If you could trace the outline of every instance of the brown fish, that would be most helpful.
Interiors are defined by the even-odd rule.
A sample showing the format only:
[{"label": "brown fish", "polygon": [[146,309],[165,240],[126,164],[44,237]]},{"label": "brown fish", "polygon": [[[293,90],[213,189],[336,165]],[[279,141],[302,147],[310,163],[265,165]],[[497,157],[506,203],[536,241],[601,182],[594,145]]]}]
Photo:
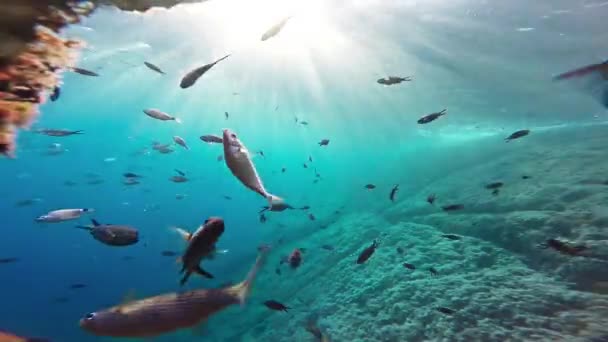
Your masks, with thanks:
[{"label": "brown fish", "polygon": [[100,311],[86,314],[79,322],[82,329],[99,336],[126,337],[132,337],[139,338],[156,336],[183,328],[193,327],[204,321],[212,315],[234,304],[244,304],[256,275],[262,265],[268,250],[268,246],[261,250],[256,262],[243,282],[233,286],[219,289],[202,289],[179,293],[170,293],[135,301]]},{"label": "brown fish", "polygon": [[93,237],[95,239],[107,245],[114,246],[127,246],[135,244],[139,241],[139,237],[138,230],[130,226],[124,225],[101,224],[95,220],[91,219],[93,226],[75,226],[78,228],[88,230]]},{"label": "brown fish", "polygon": [[358,264],[362,264],[366,262],[373,254],[378,246],[378,243],[375,239],[372,244],[361,252],[358,258],[356,263]]},{"label": "brown fish", "polygon": [[213,62],[197,68],[187,73],[182,79],[180,83],[180,88],[185,89],[190,87],[195,84],[198,79],[205,73],[208,71],[218,63],[223,60],[229,57],[231,55],[229,54]]}]

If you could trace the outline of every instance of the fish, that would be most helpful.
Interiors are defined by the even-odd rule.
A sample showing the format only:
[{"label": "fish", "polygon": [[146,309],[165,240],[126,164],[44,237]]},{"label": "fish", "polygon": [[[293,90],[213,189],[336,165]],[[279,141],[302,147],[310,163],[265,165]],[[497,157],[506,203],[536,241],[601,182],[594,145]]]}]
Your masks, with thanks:
[{"label": "fish", "polygon": [[265,188],[250,157],[249,152],[239,139],[235,133],[228,129],[223,130],[223,138],[224,156],[226,164],[234,176],[244,185],[251,190],[266,198],[271,208],[278,203],[283,202],[282,198],[269,193]]},{"label": "fish", "polygon": [[455,313],[456,311],[452,309],[444,307],[436,307],[435,310],[439,312],[444,314],[451,315]]},{"label": "fish", "polygon": [[436,195],[435,194],[431,194],[429,195],[428,195],[426,200],[429,204],[433,205],[435,201],[436,197]]},{"label": "fish", "polygon": [[125,172],[127,173],[123,173],[123,177],[128,178],[142,178],[142,176],[131,172]]},{"label": "fish", "polygon": [[80,217],[84,213],[89,213],[94,212],[94,209],[88,208],[81,208],[77,209],[61,209],[52,211],[40,216],[35,219],[36,222],[53,223],[76,219]]},{"label": "fish", "polygon": [[200,265],[201,261],[215,252],[215,245],[225,230],[224,221],[221,217],[209,217],[194,233],[190,233],[180,228],[174,228],[188,243],[187,247],[181,258],[183,266],[180,272],[184,275],[180,281],[181,286],[185,285],[192,272],[210,279],[215,278],[212,274],[204,270]]},{"label": "fish", "polygon": [[334,249],[334,247],[330,245],[324,244],[326,245],[322,245],[321,248],[329,251],[333,251]]},{"label": "fish", "polygon": [[123,184],[126,185],[135,185],[140,184],[140,180],[139,182],[136,178],[128,177],[127,178],[123,180]]},{"label": "fish", "polygon": [[315,173],[315,177],[320,178],[321,178],[321,175],[317,172],[316,168],[314,169]]},{"label": "fish", "polygon": [[282,173],[285,173],[286,172],[286,168],[284,166],[281,170]]},{"label": "fish", "polygon": [[301,121],[299,122],[301,125],[305,125],[306,126],[310,124],[306,121]]},{"label": "fish", "polygon": [[279,302],[274,300],[268,300],[263,303],[263,304],[271,310],[288,312],[288,311],[290,308]]},{"label": "fish", "polygon": [[432,276],[436,276],[438,275],[438,271],[434,268],[432,267],[431,266],[428,270]]},{"label": "fish", "polygon": [[0,264],[5,264],[14,263],[20,261],[20,258],[14,257],[3,257],[5,258],[0,258]]},{"label": "fish", "polygon": [[292,251],[292,252],[284,261],[289,264],[291,268],[295,269],[299,267],[301,265],[302,259],[302,249],[296,248]]},{"label": "fish", "polygon": [[376,188],[376,185],[372,184],[368,184],[364,186],[365,188],[371,190]]},{"label": "fish", "polygon": [[161,252],[161,254],[162,256],[171,257],[177,256],[178,254],[177,252],[168,250],[165,250]]},{"label": "fish", "polygon": [[9,332],[0,330],[0,342],[51,342],[51,340],[49,339],[44,338],[24,337],[13,334]]},{"label": "fish", "polygon": [[259,219],[260,223],[265,223],[267,220],[266,216],[262,213],[261,215],[260,213]]},{"label": "fish", "polygon": [[184,139],[178,136],[173,136],[173,141],[177,144],[181,146],[187,150],[189,150],[189,148]]},{"label": "fish", "polygon": [[232,200],[232,197],[228,196],[225,195],[224,197],[223,195],[224,199],[228,200]]},{"label": "fish", "polygon": [[255,263],[249,272],[245,280],[233,286],[219,289],[200,289],[191,291],[165,294],[134,301],[99,311],[85,314],[78,323],[82,329],[95,335],[101,336],[141,338],[146,337],[152,337],[175,331],[179,329],[193,327],[208,319],[212,315],[232,305],[239,304],[244,305],[256,276],[265,260],[269,247],[262,247]]},{"label": "fish", "polygon": [[174,169],[174,171],[178,173],[180,176],[184,176],[186,175],[185,172],[182,171],[178,169]]},{"label": "fish", "polygon": [[408,81],[406,82],[412,81],[412,76],[402,77],[393,76],[389,76],[385,78],[381,78],[377,80],[377,83],[380,84],[388,86],[401,83],[401,82]]},{"label": "fish", "polygon": [[526,175],[522,175],[521,178],[522,179],[526,180],[531,178],[531,176]]},{"label": "fish", "polygon": [[63,183],[66,186],[73,186],[77,185],[77,183],[71,180],[68,180]]},{"label": "fish", "polygon": [[447,109],[444,109],[439,112],[435,112],[422,117],[416,122],[419,124],[426,124],[431,122],[437,119],[442,116],[446,115],[447,113]]},{"label": "fish", "polygon": [[391,190],[389,195],[389,199],[393,202],[395,201],[396,195],[399,189],[399,184],[396,184]]},{"label": "fish", "polygon": [[149,69],[154,71],[160,74],[165,75],[165,72],[163,71],[157,66],[149,62],[145,61],[144,60],[144,65],[149,68]]},{"label": "fish", "polygon": [[207,143],[219,143],[219,144],[223,143],[223,139],[221,137],[214,135],[202,135],[204,136],[200,136],[200,140]]},{"label": "fish", "polygon": [[208,71],[218,63],[222,61],[230,56],[230,54],[228,54],[223,57],[213,62],[194,69],[189,72],[184,76],[180,82],[180,88],[185,89],[190,87],[194,85],[200,77]]},{"label": "fish", "polygon": [[177,200],[181,200],[185,198],[188,195],[182,194],[176,194],[175,197]]},{"label": "fish", "polygon": [[330,141],[329,139],[323,139],[317,144],[320,146],[328,146],[328,145]]},{"label": "fish", "polygon": [[312,163],[313,161],[312,156],[309,156],[308,160],[310,160],[308,161]]},{"label": "fish", "polygon": [[102,224],[91,218],[92,226],[75,226],[78,228],[88,230],[95,240],[110,246],[128,246],[133,245],[139,242],[139,233],[136,228],[126,225]]},{"label": "fish", "polygon": [[225,112],[225,119],[228,120],[229,118],[229,113],[227,112]]},{"label": "fish", "polygon": [[309,210],[311,207],[308,205],[304,205],[306,206],[303,206],[297,209],[302,210]]},{"label": "fish", "polygon": [[50,99],[53,103],[54,102],[58,100],[61,94],[61,89],[59,86],[55,86],[52,93],[51,92]]},{"label": "fish", "polygon": [[176,175],[178,176],[173,176],[168,179],[175,183],[184,183],[188,181],[188,178],[185,177],[180,175]]},{"label": "fish", "polygon": [[292,16],[288,16],[277,23],[267,30],[261,37],[261,41],[265,41],[277,35],[283,28],[287,22],[291,17]]},{"label": "fish", "polygon": [[442,210],[447,212],[450,211],[455,211],[464,209],[464,205],[462,204],[452,204],[450,205],[442,206]]},{"label": "fish", "polygon": [[74,283],[76,284],[72,284],[68,287],[71,289],[79,289],[86,288],[87,286],[86,284],[78,283]]},{"label": "fish", "polygon": [[414,265],[410,263],[403,263],[403,266],[408,269],[413,270],[417,269],[416,268],[415,265]]},{"label": "fish", "polygon": [[303,165],[303,168],[308,168],[307,164],[305,162]]},{"label": "fish", "polygon": [[513,133],[506,138],[505,139],[506,142],[510,142],[509,141],[521,138],[530,134],[531,131],[527,129],[523,130],[519,130]]},{"label": "fish", "polygon": [[462,238],[461,236],[453,234],[442,234],[441,237],[451,240],[461,240]]},{"label": "fish", "polygon": [[498,189],[502,187],[505,184],[501,182],[492,182],[494,183],[490,183],[486,185],[485,184],[485,188],[490,190],[494,189]]},{"label": "fish", "polygon": [[550,248],[559,252],[560,253],[571,256],[581,256],[582,252],[588,250],[588,247],[584,245],[574,245],[568,242],[564,241],[555,238],[551,238],[542,243],[537,246],[544,249]]},{"label": "fish", "polygon": [[100,75],[97,73],[86,69],[75,67],[70,67],[69,69],[74,72],[82,75],[94,77],[98,77]]},{"label": "fish", "polygon": [[157,109],[151,108],[149,109],[144,109],[143,112],[148,116],[155,119],[162,121],[174,121],[179,124],[183,123],[182,122],[181,120],[166,113]]},{"label": "fish", "polygon": [[41,129],[34,131],[36,133],[49,136],[56,137],[63,137],[73,135],[78,135],[83,134],[83,130],[74,130],[54,129]]},{"label": "fish", "polygon": [[265,158],[264,152],[261,150],[255,153],[258,154],[264,158]]},{"label": "fish", "polygon": [[358,264],[362,264],[366,262],[373,254],[378,246],[377,240],[374,240],[371,245],[363,250],[359,255],[356,262]]},{"label": "fish", "polygon": [[314,221],[316,220],[315,216],[313,215],[315,214],[309,213],[308,216],[309,220]]}]

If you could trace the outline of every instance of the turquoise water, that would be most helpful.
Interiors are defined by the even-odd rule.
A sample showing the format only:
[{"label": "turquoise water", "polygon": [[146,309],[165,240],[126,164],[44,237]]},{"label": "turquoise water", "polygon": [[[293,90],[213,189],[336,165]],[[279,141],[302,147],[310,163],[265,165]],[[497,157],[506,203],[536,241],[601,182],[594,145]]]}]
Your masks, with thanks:
[{"label": "turquoise water", "polygon": [[[230,308],[197,329],[159,337],[156,341],[314,341],[303,327],[308,316],[318,316],[321,328],[335,341],[569,340],[602,336],[608,304],[597,284],[608,281],[605,263],[541,252],[533,246],[551,237],[562,236],[603,249],[606,241],[605,189],[581,181],[603,181],[606,109],[593,96],[570,84],[550,81],[555,74],[606,59],[608,4],[598,1],[489,2],[485,1],[320,1],[294,2],[230,0],[192,4],[140,14],[102,8],[82,23],[61,34],[89,42],[77,65],[101,74],[96,78],[65,72],[60,100],[45,104],[34,127],[85,130],[83,135],[55,138],[24,131],[19,137],[18,159],[2,161],[4,235],[0,242],[0,257],[19,257],[21,261],[0,265],[2,304],[0,328],[26,335],[49,337],[54,341],[107,341],[80,330],[78,320],[86,313],[119,304],[132,289],[138,298],[179,290],[176,258],[161,256],[162,250],[183,251],[184,242],[168,228],[175,225],[194,231],[208,216],[223,216],[227,228],[217,246],[229,252],[203,264],[217,279],[190,278],[187,290],[242,281],[263,242],[275,246],[246,306]],[[223,147],[203,143],[198,136],[221,133],[224,128],[233,129],[251,152],[264,151],[252,159],[268,190],[297,207],[309,205],[316,219],[312,222],[304,211],[269,212],[266,224],[259,221],[258,211],[267,201],[242,185],[218,159]],[[90,217],[106,223],[135,225],[142,239],[135,247],[108,247],[72,226],[87,223]],[[52,224],[34,223],[37,216],[59,208],[95,208],[95,212],[74,221]],[[185,72],[232,53],[187,90],[177,87]],[[303,266],[294,272],[282,265],[282,275],[274,274],[280,259],[297,247],[305,247]],[[174,153],[161,154],[151,148],[154,141],[170,144],[174,135],[183,137],[191,149],[173,146]],[[424,201],[433,192],[441,204],[466,203],[463,213],[445,213]],[[366,266],[355,268],[356,257],[375,238],[381,245]],[[471,241],[458,250],[430,232],[461,234]],[[183,123],[155,121],[141,110],[155,107],[180,118]],[[289,14],[293,16],[277,36],[261,43],[263,32]],[[260,303],[272,298],[292,307],[291,315],[270,311]],[[414,281],[404,285],[402,262],[415,260],[418,265]],[[414,81],[386,87],[375,81],[386,76],[413,76]],[[497,198],[489,195],[483,184],[503,180],[507,187]],[[420,117],[447,108],[448,114],[425,126],[415,123]],[[439,304],[461,311],[450,318],[426,312]],[[519,129],[531,129],[531,136],[505,144],[503,139]],[[126,186],[122,182],[125,171],[143,175],[140,185]],[[173,184],[174,168],[185,172],[190,182]],[[428,277],[423,269],[439,263],[440,277]],[[143,61],[152,62],[167,73],[163,76],[144,67]],[[401,185],[395,204],[387,199],[393,185]],[[48,155],[52,143],[61,143],[62,154]],[[15,207],[16,201],[36,199],[32,205]],[[409,257],[399,257],[394,248],[407,248]],[[492,305],[516,300],[511,309]],[[330,243],[336,250],[330,253],[318,247]],[[88,285],[82,289],[69,289],[74,282]],[[530,183],[522,183],[521,175],[532,175]],[[317,145],[323,139],[331,139],[328,146]]]}]

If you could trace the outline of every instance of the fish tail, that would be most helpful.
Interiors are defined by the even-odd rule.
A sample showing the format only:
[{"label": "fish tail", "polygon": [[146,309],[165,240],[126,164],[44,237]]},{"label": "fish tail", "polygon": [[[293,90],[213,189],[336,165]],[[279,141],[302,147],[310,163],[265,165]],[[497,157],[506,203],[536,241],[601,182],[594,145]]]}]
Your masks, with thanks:
[{"label": "fish tail", "polygon": [[170,228],[179,234],[180,234],[185,241],[190,241],[190,240],[192,237],[192,233],[189,232],[181,228],[177,227],[172,227]]},{"label": "fish tail", "polygon": [[257,257],[256,262],[250,270],[245,280],[238,284],[225,290],[236,297],[241,305],[245,305],[248,296],[257,273],[262,266],[265,260],[270,247],[265,246],[265,247],[260,248],[260,252]]},{"label": "fish tail", "polygon": [[174,117],[173,119],[176,123],[181,124],[182,124],[182,123],[181,119],[177,118]]}]

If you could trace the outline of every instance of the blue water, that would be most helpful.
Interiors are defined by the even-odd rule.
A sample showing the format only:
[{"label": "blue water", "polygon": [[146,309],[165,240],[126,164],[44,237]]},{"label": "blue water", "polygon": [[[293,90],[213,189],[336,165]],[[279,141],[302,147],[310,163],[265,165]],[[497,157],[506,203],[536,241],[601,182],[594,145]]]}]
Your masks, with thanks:
[{"label": "blue water", "polygon": [[[230,251],[204,264],[217,279],[190,278],[188,290],[242,280],[255,258],[257,245],[283,240],[289,247],[278,253],[263,272],[273,273],[276,260],[323,228],[346,216],[365,212],[380,216],[390,205],[387,193],[394,184],[400,184],[399,198],[409,197],[451,172],[461,171],[496,157],[505,137],[517,129],[531,129],[534,133],[570,127],[601,127],[608,113],[596,99],[575,87],[550,82],[555,74],[606,59],[608,35],[605,22],[608,6],[600,1],[512,1],[503,3],[482,1],[333,1],[291,2],[230,0],[187,5],[140,14],[103,7],[83,22],[61,33],[65,37],[78,37],[88,42],[77,65],[100,73],[100,78],[64,72],[61,99],[41,106],[42,115],[33,127],[84,130],[84,135],[57,138],[21,132],[16,160],[2,160],[3,197],[0,212],[4,218],[0,257],[19,256],[21,261],[0,266],[1,292],[0,328],[26,335],[45,336],[56,341],[106,341],[83,332],[77,322],[86,313],[118,304],[131,289],[140,298],[178,290],[179,268],[174,258],[160,256],[162,250],[182,251],[185,243],[168,228],[175,225],[193,231],[209,216],[223,216],[227,228],[217,247]],[[225,127],[234,130],[251,152],[263,150],[266,157],[256,156],[254,161],[267,189],[295,206],[310,205],[317,220],[311,222],[302,210],[271,214],[264,225],[256,214],[267,201],[237,182],[223,162],[216,160],[223,147],[200,142],[199,135],[220,133]],[[141,241],[135,246],[121,248],[104,246],[74,224],[87,224],[90,217],[106,223],[135,225],[141,232]],[[247,325],[231,328],[230,320],[260,309],[259,294],[249,307],[232,309],[194,334],[188,331],[162,337],[158,341],[194,341],[219,326],[230,333],[215,335],[208,340],[229,341]],[[95,212],[76,221],[53,224],[34,223],[35,217],[60,208],[95,208]],[[190,89],[178,89],[179,80],[187,71],[228,54],[233,56],[215,66]],[[173,135],[183,136],[191,150],[174,145],[175,153],[161,154],[151,148],[153,142],[172,143]],[[289,13],[294,15],[281,33],[266,42],[259,42],[260,35]],[[143,114],[145,108],[158,108],[181,119],[183,123],[157,121]],[[413,82],[386,87],[377,84],[376,79],[390,75],[415,77]],[[255,286],[265,289],[268,298],[291,278],[271,281],[268,275]],[[417,118],[447,107],[448,115],[426,126],[416,125]],[[124,171],[142,174],[141,185],[122,185]],[[179,184],[168,181],[177,169],[184,171],[191,181]],[[46,155],[51,143],[59,143],[65,151],[57,156]],[[160,75],[143,66],[143,61],[153,62],[168,74]],[[383,228],[352,225],[349,235],[364,234],[364,230]],[[458,340],[447,332],[421,340]],[[31,206],[15,207],[17,200],[40,198]],[[372,194],[361,189],[370,182],[380,190]],[[69,289],[72,283],[88,284],[84,289]],[[497,172],[486,179],[505,177],[509,172]],[[318,141],[330,138],[329,147],[319,147]],[[93,179],[102,179],[102,184],[86,184]],[[316,169],[322,179],[314,184]],[[296,124],[295,117],[309,125]]]}]

